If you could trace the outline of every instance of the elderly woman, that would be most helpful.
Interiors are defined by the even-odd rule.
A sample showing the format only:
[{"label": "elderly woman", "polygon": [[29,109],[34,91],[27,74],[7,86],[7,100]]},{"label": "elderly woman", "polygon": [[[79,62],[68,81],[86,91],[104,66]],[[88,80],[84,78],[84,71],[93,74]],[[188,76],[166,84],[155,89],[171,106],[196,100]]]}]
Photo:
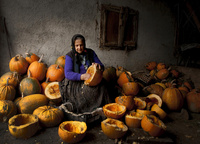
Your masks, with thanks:
[{"label": "elderly woman", "polygon": [[107,103],[109,103],[109,97],[105,86],[103,80],[102,81],[99,85],[92,87],[84,85],[84,80],[86,80],[90,78],[90,74],[86,73],[87,70],[89,66],[93,64],[98,66],[102,71],[104,70],[104,66],[96,54],[92,49],[86,48],[85,38],[81,35],[77,34],[72,37],[72,45],[71,43],[72,49],[66,54],[65,65],[65,79],[61,82],[59,83],[62,99],[63,104],[60,106],[65,106],[66,109],[76,114],[78,114],[86,112],[92,112],[96,110],[98,108],[100,108]]}]

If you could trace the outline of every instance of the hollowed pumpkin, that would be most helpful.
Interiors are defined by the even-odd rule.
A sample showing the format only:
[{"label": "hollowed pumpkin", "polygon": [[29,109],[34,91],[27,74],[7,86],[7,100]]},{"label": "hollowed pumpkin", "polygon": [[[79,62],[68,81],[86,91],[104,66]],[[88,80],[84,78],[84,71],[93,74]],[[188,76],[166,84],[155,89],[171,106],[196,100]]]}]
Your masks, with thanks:
[{"label": "hollowed pumpkin", "polygon": [[121,138],[125,135],[128,130],[128,127],[121,121],[114,119],[110,118],[109,118],[105,119],[105,120],[101,122],[101,127],[103,132],[108,138],[115,139]]},{"label": "hollowed pumpkin", "polygon": [[153,84],[149,85],[143,88],[143,92],[147,94],[155,94],[161,97],[162,97],[162,94],[164,90],[163,87],[157,84]]},{"label": "hollowed pumpkin", "polygon": [[165,125],[160,119],[153,115],[145,115],[142,120],[141,123],[141,127],[142,127],[144,131],[148,132],[151,136],[158,137],[162,135],[166,130],[166,126]]},{"label": "hollowed pumpkin", "polygon": [[55,64],[62,66],[64,69],[65,65],[65,56],[60,56],[56,59]]},{"label": "hollowed pumpkin", "polygon": [[104,105],[103,108],[104,113],[106,117],[110,118],[119,119],[124,116],[124,115],[126,111],[126,106],[115,103],[111,103]]},{"label": "hollowed pumpkin", "polygon": [[122,85],[128,82],[133,82],[134,80],[132,76],[131,72],[127,71],[125,71],[121,73],[117,81],[117,82],[120,87],[124,86]]},{"label": "hollowed pumpkin", "polygon": [[138,109],[135,111],[144,115],[155,115],[156,113],[154,111],[143,109],[144,110]]},{"label": "hollowed pumpkin", "polygon": [[27,139],[33,136],[34,135],[35,135],[39,128],[39,123],[38,119],[39,120],[37,116],[32,114],[20,114],[16,115],[10,118],[8,124],[9,131],[11,134],[12,135],[17,138]]},{"label": "hollowed pumpkin", "polygon": [[52,127],[56,126],[61,123],[64,117],[64,115],[63,111],[57,108],[55,108],[51,106],[43,106],[36,108],[33,112],[33,114],[38,116],[40,123],[43,127]]},{"label": "hollowed pumpkin", "polygon": [[35,61],[38,61],[40,59],[37,55],[33,53],[27,53],[29,52],[25,53],[26,55],[25,60],[26,58],[26,61],[30,64]]},{"label": "hollowed pumpkin", "polygon": [[65,142],[70,143],[77,143],[81,141],[84,137],[86,135],[87,127],[86,123],[85,122],[75,121],[65,121],[63,122],[59,125],[58,134],[61,139]]},{"label": "hollowed pumpkin", "polygon": [[45,89],[45,92],[44,92],[46,96],[48,99],[56,104],[60,103],[61,101],[61,96],[59,88],[59,82],[52,82],[48,84]]},{"label": "hollowed pumpkin", "polygon": [[90,86],[94,86],[98,85],[101,81],[103,77],[103,73],[99,68],[97,65],[92,65],[87,69],[86,73],[89,73],[91,75],[89,79],[84,81],[84,84]]},{"label": "hollowed pumpkin", "polygon": [[52,82],[56,81],[59,82],[63,80],[65,76],[64,73],[64,68],[62,66],[55,64],[54,64],[50,66],[49,67],[47,70],[46,74],[46,78],[49,78],[49,81]]},{"label": "hollowed pumpkin", "polygon": [[131,111],[125,115],[125,122],[128,127],[133,128],[140,128],[141,126],[141,121],[144,116],[142,113],[140,113],[133,111]]},{"label": "hollowed pumpkin", "polygon": [[146,109],[150,110],[151,106],[154,106],[152,105],[157,104],[160,108],[162,105],[162,101],[161,97],[155,94],[152,94],[148,95],[145,99],[145,100],[147,104],[147,108]]},{"label": "hollowed pumpkin", "polygon": [[155,104],[151,107],[151,111],[155,111],[157,115],[158,115],[161,120],[165,119],[167,115],[167,114],[161,107],[156,104]]},{"label": "hollowed pumpkin", "polygon": [[146,107],[146,101],[141,99],[142,98],[135,97],[134,100],[134,109],[145,109]]},{"label": "hollowed pumpkin", "polygon": [[16,106],[12,101],[8,100],[0,100],[0,122],[7,122],[9,119],[10,118],[14,115],[17,114],[17,110]]},{"label": "hollowed pumpkin", "polygon": [[127,106],[126,107],[127,110],[132,110],[134,106],[134,97],[132,96],[127,96],[123,95],[125,96],[119,96],[115,98],[115,102],[121,105]]},{"label": "hollowed pumpkin", "polygon": [[140,89],[140,87],[138,83],[136,82],[126,82],[128,83],[124,83],[122,86],[122,89],[125,95],[129,95],[133,96],[137,95]]}]

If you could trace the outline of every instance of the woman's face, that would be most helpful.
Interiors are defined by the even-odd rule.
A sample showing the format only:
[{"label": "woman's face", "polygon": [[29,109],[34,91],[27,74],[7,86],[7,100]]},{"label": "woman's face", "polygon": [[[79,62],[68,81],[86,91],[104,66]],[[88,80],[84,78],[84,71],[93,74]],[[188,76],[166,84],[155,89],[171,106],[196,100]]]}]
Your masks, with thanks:
[{"label": "woman's face", "polygon": [[75,39],[75,49],[80,55],[84,50],[84,44],[82,40],[81,39],[77,39],[76,41]]}]

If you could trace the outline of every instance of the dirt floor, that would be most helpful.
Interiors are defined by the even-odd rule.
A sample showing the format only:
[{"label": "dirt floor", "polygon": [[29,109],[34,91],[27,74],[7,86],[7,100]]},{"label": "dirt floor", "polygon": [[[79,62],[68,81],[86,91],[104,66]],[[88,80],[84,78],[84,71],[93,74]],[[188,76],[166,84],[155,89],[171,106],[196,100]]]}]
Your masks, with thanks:
[{"label": "dirt floor", "polygon": [[[87,133],[81,142],[78,143],[83,144],[108,144],[115,143],[122,144],[120,143],[129,144],[144,144],[142,143],[155,144],[157,143],[162,144],[168,144],[172,143],[179,144],[200,144],[200,114],[190,113],[189,113],[184,109],[183,108],[181,112],[174,112],[168,113],[168,117],[167,118],[164,122],[167,127],[167,129],[165,133],[160,137],[155,137],[149,136],[149,134],[145,132],[144,132],[142,128],[133,129],[129,129],[125,136],[121,139],[115,139],[117,140],[110,139],[102,132],[100,124],[102,119],[98,120],[95,122],[88,125]],[[42,128],[32,137],[28,139],[17,139],[11,135],[8,129],[7,124],[8,123],[0,123],[0,143],[3,144],[64,144],[64,143],[60,138],[58,135],[58,127],[48,128]]]}]

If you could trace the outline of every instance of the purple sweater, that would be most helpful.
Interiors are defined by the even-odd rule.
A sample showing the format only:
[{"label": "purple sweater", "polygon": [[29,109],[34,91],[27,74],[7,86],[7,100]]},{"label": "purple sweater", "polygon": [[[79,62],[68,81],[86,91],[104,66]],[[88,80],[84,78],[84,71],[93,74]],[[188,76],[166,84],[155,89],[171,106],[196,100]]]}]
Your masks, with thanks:
[{"label": "purple sweater", "polygon": [[[80,73],[77,73],[73,71],[74,68],[72,67],[74,67],[72,58],[70,56],[66,55],[65,62],[64,73],[65,71],[65,78],[67,78],[69,80],[77,81],[81,80],[80,77],[81,79],[81,74],[87,73],[86,72],[86,71],[83,65],[81,63],[80,69]],[[99,59],[95,52],[93,52],[94,54],[93,56],[94,62],[100,64],[102,69],[104,69],[104,66]]]}]

